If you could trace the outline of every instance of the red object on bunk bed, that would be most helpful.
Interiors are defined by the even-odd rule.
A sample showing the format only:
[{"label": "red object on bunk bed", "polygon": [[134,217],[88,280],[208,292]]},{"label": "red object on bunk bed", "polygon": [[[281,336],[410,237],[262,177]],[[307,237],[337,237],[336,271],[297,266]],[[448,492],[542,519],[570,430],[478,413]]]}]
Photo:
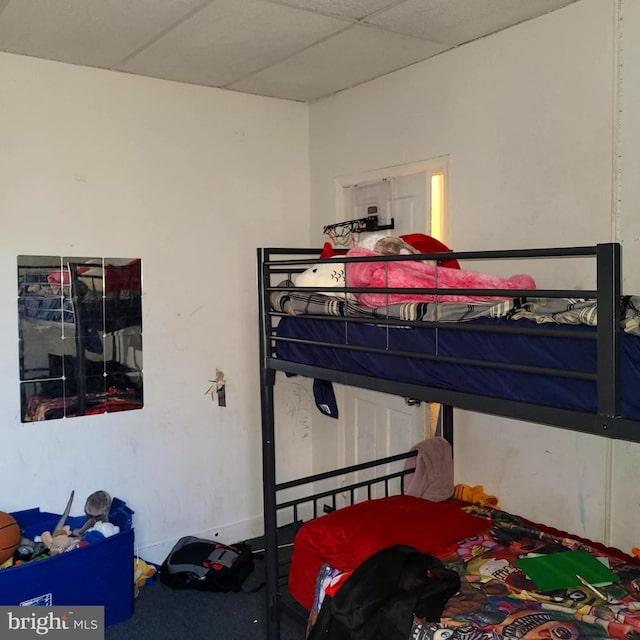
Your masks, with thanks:
[{"label": "red object on bunk bed", "polygon": [[455,505],[443,502],[435,502],[407,495],[397,495],[358,503],[348,508],[340,509],[304,524],[296,536],[289,579],[289,588],[292,596],[307,609],[312,609],[316,577],[323,561],[344,572],[352,571],[369,556],[383,548],[397,544],[413,546],[422,552],[437,555],[449,552],[456,547],[457,540],[476,534],[487,527],[486,520],[464,513]]}]

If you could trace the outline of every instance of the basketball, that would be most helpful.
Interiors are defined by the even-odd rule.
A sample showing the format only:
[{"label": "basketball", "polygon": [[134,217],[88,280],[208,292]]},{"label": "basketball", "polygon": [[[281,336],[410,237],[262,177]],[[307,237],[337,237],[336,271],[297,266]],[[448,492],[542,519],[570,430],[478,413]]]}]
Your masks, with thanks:
[{"label": "basketball", "polygon": [[0,565],[12,556],[19,545],[21,538],[21,534],[19,526],[15,519],[8,513],[0,511]]}]

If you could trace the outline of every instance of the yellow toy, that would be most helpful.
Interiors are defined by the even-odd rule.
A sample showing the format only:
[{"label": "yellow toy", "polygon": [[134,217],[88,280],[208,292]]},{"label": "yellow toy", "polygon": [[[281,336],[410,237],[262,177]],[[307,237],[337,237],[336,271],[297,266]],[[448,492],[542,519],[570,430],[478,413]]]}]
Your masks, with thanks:
[{"label": "yellow toy", "polygon": [[154,566],[150,565],[140,558],[136,557],[134,560],[134,570],[133,574],[134,578],[134,597],[138,597],[140,588],[146,584],[147,579],[152,578],[157,573],[157,569]]},{"label": "yellow toy", "polygon": [[487,506],[499,509],[497,497],[485,493],[483,485],[472,486],[461,484],[455,485],[453,497],[457,499],[461,500],[482,506]]}]

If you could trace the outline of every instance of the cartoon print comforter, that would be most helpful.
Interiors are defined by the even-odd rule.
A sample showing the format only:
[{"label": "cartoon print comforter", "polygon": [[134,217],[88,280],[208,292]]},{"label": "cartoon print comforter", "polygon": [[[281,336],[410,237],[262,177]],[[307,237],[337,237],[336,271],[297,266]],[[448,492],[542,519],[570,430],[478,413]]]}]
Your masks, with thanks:
[{"label": "cartoon print comforter", "polygon": [[[578,539],[544,531],[513,515],[486,507],[464,507],[470,512],[488,517],[488,528],[481,533],[462,540],[455,551],[442,559],[445,566],[458,572],[461,578],[461,590],[448,601],[440,622],[435,623],[414,618],[409,640],[587,640],[591,638],[614,638],[624,640],[640,640],[640,565],[633,558]],[[517,558],[528,554],[551,553],[585,548],[594,555],[602,558],[619,577],[619,581],[598,589],[608,600],[603,600],[586,586],[541,593],[536,586],[514,563]],[[318,576],[314,605],[309,619],[311,626],[326,594],[336,589],[345,578],[325,565]]]}]

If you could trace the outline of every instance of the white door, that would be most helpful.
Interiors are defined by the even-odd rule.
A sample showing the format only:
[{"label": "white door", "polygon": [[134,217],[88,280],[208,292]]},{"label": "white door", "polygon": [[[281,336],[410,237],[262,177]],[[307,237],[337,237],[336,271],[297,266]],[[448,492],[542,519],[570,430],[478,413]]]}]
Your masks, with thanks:
[{"label": "white door", "polygon": [[[394,454],[408,451],[412,446],[426,437],[425,405],[418,407],[408,405],[403,398],[364,389],[345,387],[345,461],[347,465],[371,460]],[[367,480],[378,475],[372,469],[358,472],[357,477],[348,478],[347,482]],[[374,485],[372,497],[383,497],[385,489],[384,485]],[[385,472],[403,469],[403,462],[398,462],[388,466]],[[367,495],[364,489],[361,494],[356,494],[356,501],[366,499]],[[391,487],[391,493],[398,493],[399,484]]]},{"label": "white door", "polygon": [[[379,224],[385,226],[393,220],[394,229],[385,229],[375,233],[396,236],[411,233],[429,233],[431,226],[430,216],[431,174],[425,171],[418,172],[395,176],[388,176],[381,179],[368,180],[342,186],[342,219],[349,220],[364,218],[370,213],[371,206],[375,208],[379,217]],[[354,237],[344,241],[345,246],[357,242],[358,238]]]},{"label": "white door", "polygon": [[385,233],[397,236],[412,233],[430,233],[431,225],[431,209],[430,205],[431,197],[431,176],[424,172],[392,178],[392,196],[390,213],[394,220],[394,229]]},{"label": "white door", "polygon": [[[349,465],[407,451],[414,445],[425,438],[429,432],[429,405],[412,406],[400,397],[352,387],[344,387],[344,463]],[[431,228],[431,175],[437,170],[428,166],[390,168],[385,176],[377,172],[376,179],[350,182],[348,178],[341,180],[342,202],[339,218],[348,220],[364,216],[367,208],[361,203],[377,205],[381,216],[380,223],[384,224],[393,218],[395,229],[383,232],[390,235],[401,235],[409,233],[429,233]],[[375,497],[383,496],[384,486],[376,487]],[[368,479],[367,472],[360,472],[358,480]],[[356,500],[367,498],[365,494],[356,496]],[[354,197],[354,185],[358,185],[357,196]],[[397,468],[401,469],[404,464],[396,462]],[[439,164],[437,171],[442,173],[443,167]],[[366,198],[369,191],[371,199]]]}]

